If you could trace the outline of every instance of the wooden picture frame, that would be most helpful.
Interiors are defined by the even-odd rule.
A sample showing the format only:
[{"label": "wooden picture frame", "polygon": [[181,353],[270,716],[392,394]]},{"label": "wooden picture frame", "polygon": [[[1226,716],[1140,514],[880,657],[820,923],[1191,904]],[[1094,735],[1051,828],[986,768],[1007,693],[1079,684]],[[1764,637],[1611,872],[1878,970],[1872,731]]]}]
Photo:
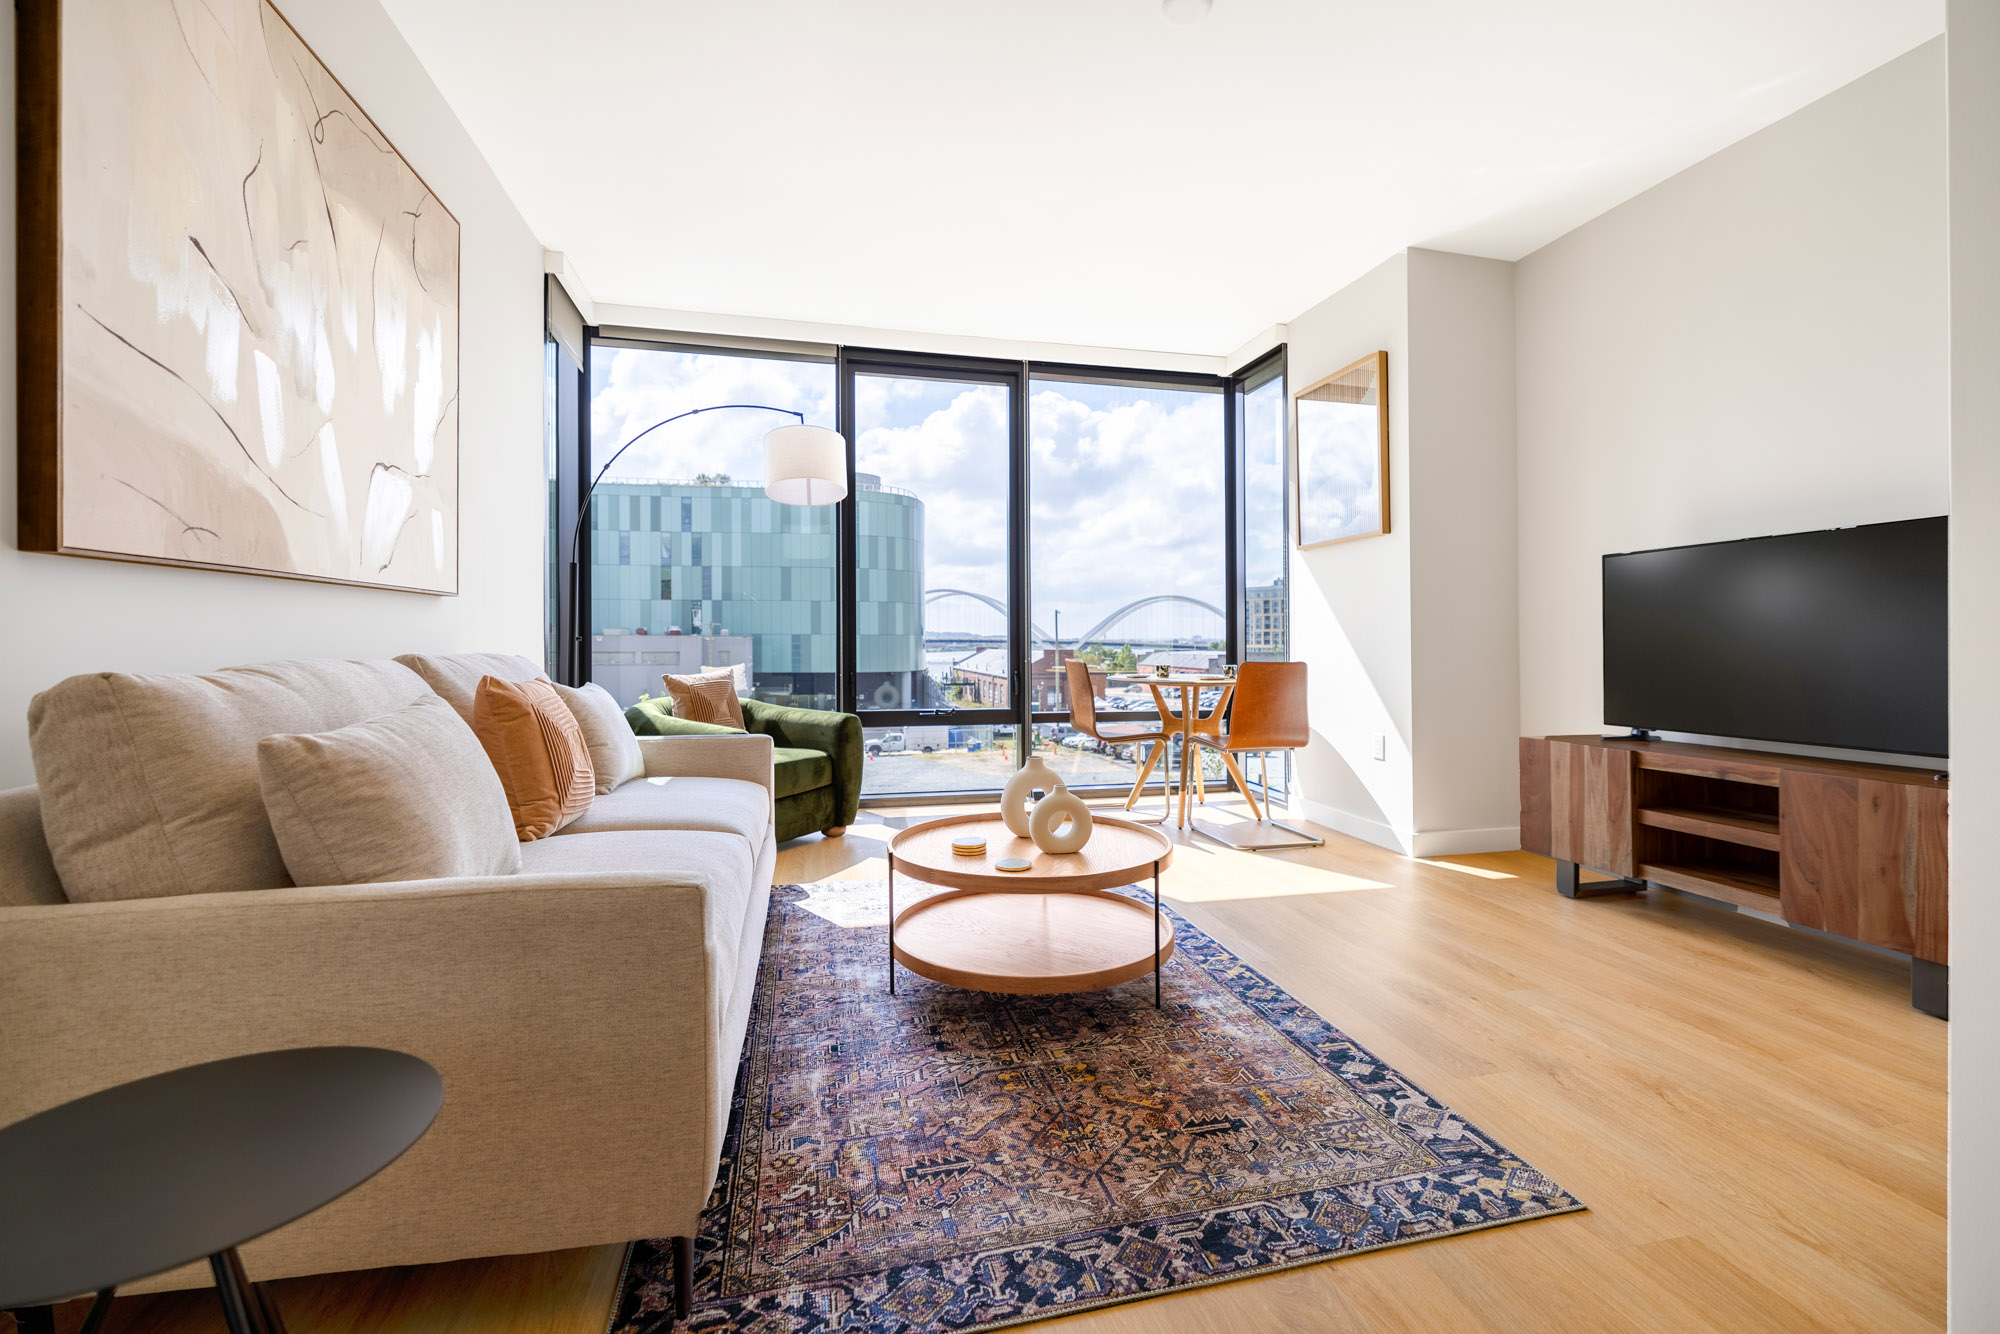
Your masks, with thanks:
[{"label": "wooden picture frame", "polygon": [[454,595],[459,585],[460,223],[269,0],[206,0],[202,5],[129,5],[117,0],[17,0],[17,211],[18,547],[30,551]]},{"label": "wooden picture frame", "polygon": [[1307,386],[1293,395],[1292,476],[1295,543],[1302,550],[1386,534],[1390,531],[1390,427],[1387,406],[1388,352],[1376,351]]}]

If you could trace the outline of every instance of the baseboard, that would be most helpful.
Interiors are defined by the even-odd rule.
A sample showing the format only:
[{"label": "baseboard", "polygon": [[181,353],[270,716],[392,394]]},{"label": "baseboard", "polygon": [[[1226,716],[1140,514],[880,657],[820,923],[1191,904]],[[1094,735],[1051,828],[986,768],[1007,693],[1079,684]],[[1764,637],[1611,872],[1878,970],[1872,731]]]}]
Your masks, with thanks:
[{"label": "baseboard", "polygon": [[1419,831],[1415,836],[1412,856],[1431,857],[1518,850],[1521,846],[1519,826]]},{"label": "baseboard", "polygon": [[1345,811],[1302,797],[1298,803],[1305,818],[1315,824],[1405,855],[1411,855],[1412,841],[1410,831],[1398,829],[1382,821]]}]

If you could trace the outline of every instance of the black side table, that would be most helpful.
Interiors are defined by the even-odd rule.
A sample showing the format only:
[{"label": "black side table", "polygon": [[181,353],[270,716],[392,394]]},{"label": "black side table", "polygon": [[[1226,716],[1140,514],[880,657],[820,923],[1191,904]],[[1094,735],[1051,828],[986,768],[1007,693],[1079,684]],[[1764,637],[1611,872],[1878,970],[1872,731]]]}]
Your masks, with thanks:
[{"label": "black side table", "polygon": [[0,1177],[14,1206],[0,1213],[0,1309],[13,1309],[23,1334],[45,1334],[52,1329],[52,1304],[86,1292],[97,1293],[81,1334],[95,1334],[108,1312],[115,1286],[207,1257],[231,1334],[284,1334],[268,1292],[248,1282],[236,1247],[330,1203],[382,1170],[425,1134],[443,1103],[443,1082],[431,1065],[405,1053],[366,1047],[314,1047],[261,1053],[192,1066],[106,1089],[0,1129]]}]

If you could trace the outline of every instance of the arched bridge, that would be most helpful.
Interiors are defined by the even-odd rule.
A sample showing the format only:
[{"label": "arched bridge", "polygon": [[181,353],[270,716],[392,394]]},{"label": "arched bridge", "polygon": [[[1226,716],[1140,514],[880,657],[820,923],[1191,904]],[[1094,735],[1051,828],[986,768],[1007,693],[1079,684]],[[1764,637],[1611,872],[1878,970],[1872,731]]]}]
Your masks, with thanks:
[{"label": "arched bridge", "polygon": [[[1202,600],[1178,594],[1165,594],[1138,599],[1119,607],[1081,635],[1065,641],[1076,649],[1100,641],[1106,632],[1129,616],[1150,606],[1174,603],[1187,604],[1211,613],[1219,619],[1226,619],[1225,613],[1219,608]],[[985,605],[1005,617],[1009,611],[1005,603],[990,596],[970,591],[950,588],[933,588],[926,591],[925,602],[926,606],[950,597],[965,597]],[[1031,623],[1031,634],[1035,642],[1054,643],[1054,637],[1041,627]]]}]

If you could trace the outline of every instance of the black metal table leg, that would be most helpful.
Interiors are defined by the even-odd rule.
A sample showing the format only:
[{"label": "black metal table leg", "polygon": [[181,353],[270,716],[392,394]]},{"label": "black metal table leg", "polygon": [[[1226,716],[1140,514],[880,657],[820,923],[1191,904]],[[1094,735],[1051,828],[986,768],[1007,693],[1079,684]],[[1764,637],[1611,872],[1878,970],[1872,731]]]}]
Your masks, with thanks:
[{"label": "black metal table leg", "polygon": [[268,1293],[249,1281],[236,1248],[232,1247],[209,1257],[220,1303],[231,1334],[285,1334],[285,1328]]},{"label": "black metal table leg", "polygon": [[888,859],[888,901],[889,923],[888,933],[889,945],[889,992],[893,997],[896,993],[896,983],[894,946],[895,924],[894,891],[894,855],[892,851]]},{"label": "black metal table leg", "polygon": [[96,1293],[91,1306],[79,1330],[79,1334],[96,1334],[108,1316],[116,1287],[107,1287]]},{"label": "black metal table leg", "polygon": [[1153,867],[1154,963],[1155,1003],[1156,1009],[1162,1006],[1161,989],[1161,927],[1160,874],[1159,861],[1155,859]]}]

